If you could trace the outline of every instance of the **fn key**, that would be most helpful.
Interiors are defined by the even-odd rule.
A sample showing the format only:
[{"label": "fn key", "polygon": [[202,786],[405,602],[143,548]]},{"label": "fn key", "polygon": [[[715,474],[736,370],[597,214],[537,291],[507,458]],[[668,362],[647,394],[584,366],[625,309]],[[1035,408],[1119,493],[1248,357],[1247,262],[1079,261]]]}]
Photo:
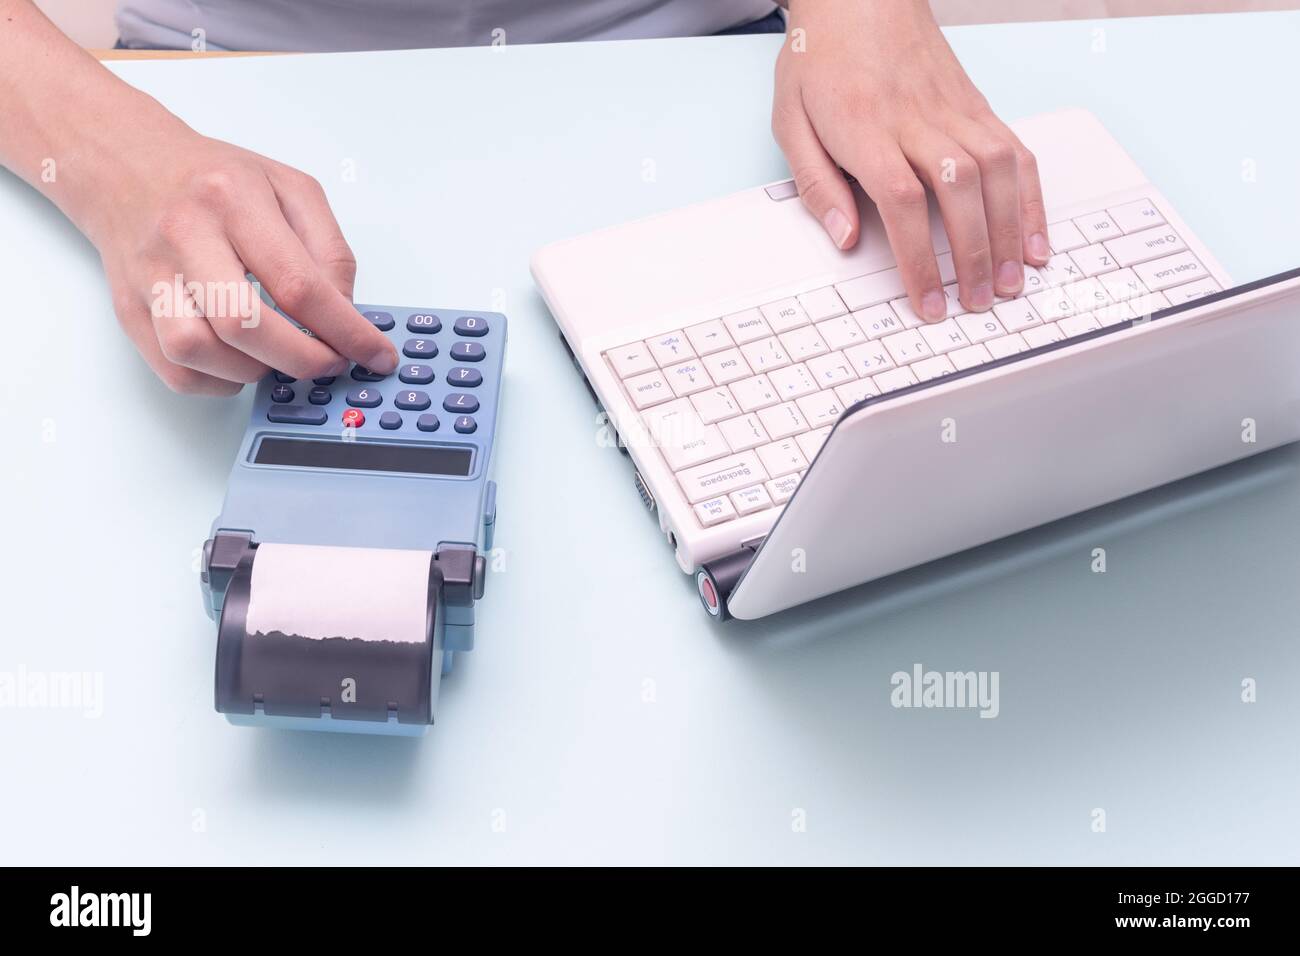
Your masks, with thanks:
[{"label": "fn key", "polygon": [[318,425],[323,425],[327,420],[327,414],[322,408],[309,406],[287,404],[273,407],[268,411],[268,421],[275,423],[284,423]]}]

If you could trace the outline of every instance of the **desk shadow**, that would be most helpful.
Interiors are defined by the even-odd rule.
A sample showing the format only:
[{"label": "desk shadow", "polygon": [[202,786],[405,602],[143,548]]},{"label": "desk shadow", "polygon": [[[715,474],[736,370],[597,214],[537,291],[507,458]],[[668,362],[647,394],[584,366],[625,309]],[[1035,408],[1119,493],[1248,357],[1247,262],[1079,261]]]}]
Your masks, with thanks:
[{"label": "desk shadow", "polygon": [[[717,636],[729,645],[779,650],[839,638],[859,638],[868,622],[1007,577],[1071,552],[1089,554],[1098,544],[1249,495],[1288,481],[1300,481],[1300,443],[1283,446],[1173,483],[844,591],[755,621],[710,622]],[[698,601],[692,580],[686,589],[691,600]]]}]

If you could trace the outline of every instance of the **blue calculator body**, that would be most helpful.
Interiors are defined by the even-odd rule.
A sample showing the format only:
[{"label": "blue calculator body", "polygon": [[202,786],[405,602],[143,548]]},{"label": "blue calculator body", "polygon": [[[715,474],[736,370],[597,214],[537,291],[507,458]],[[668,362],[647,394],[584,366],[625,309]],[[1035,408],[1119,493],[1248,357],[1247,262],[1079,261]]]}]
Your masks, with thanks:
[{"label": "blue calculator body", "polygon": [[[410,701],[401,702],[399,719],[362,721],[322,720],[309,703],[279,708],[265,700],[252,707],[235,696],[248,690],[228,686],[223,707],[222,640],[226,640],[225,603],[242,569],[247,572],[259,544],[267,542],[363,549],[380,548],[434,551],[445,586],[431,611],[435,656],[426,717],[430,723],[440,675],[450,669],[454,653],[473,648],[475,599],[481,596],[496,515],[496,487],[488,474],[498,414],[507,322],[499,313],[358,304],[357,310],[392,340],[402,364],[385,377],[356,365],[337,377],[297,381],[277,372],[258,385],[249,423],[230,475],[226,499],[205,548],[202,578],[206,611],[219,625],[217,704],[231,722],[309,729],[409,734],[423,732],[422,719],[410,719]],[[231,650],[224,679],[233,686],[251,683],[239,670],[245,650]],[[365,551],[357,551],[358,579],[365,577]],[[361,587],[356,600],[367,600]]]}]

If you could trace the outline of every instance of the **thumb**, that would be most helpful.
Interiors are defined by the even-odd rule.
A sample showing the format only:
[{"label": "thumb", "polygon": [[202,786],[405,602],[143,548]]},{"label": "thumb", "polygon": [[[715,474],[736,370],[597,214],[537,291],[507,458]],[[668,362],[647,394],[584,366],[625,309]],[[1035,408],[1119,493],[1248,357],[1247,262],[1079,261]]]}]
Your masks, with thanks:
[{"label": "thumb", "polygon": [[856,204],[844,175],[823,146],[800,103],[790,108],[779,110],[773,119],[773,133],[793,173],[799,194],[805,206],[818,220],[836,246],[843,251],[856,245],[859,234],[859,218]]}]

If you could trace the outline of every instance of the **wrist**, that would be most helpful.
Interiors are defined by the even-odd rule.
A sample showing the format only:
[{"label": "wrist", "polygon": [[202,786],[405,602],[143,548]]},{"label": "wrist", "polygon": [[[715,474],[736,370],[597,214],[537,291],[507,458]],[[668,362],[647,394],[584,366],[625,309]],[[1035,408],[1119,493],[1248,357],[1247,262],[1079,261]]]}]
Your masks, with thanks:
[{"label": "wrist", "polygon": [[121,88],[91,104],[78,115],[70,116],[51,137],[51,159],[58,164],[58,180],[41,188],[97,247],[102,236],[111,230],[123,211],[140,203],[146,192],[157,185],[161,158],[177,150],[177,143],[199,135],[150,96],[122,83]]}]

